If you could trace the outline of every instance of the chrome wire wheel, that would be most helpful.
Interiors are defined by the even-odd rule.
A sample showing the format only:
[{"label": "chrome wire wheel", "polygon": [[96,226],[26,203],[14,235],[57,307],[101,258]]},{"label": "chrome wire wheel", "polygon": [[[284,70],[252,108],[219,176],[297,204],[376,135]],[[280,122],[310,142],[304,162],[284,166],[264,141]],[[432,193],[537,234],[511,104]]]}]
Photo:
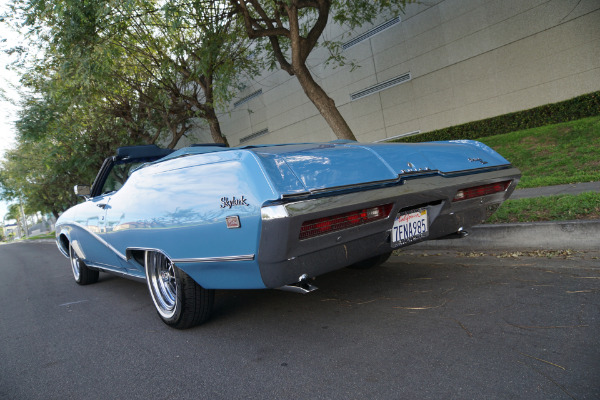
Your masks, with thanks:
[{"label": "chrome wire wheel", "polygon": [[75,280],[77,284],[82,285],[86,285],[94,283],[98,281],[99,275],[99,271],[95,269],[89,268],[84,262],[75,250],[73,245],[69,245],[69,251],[70,261],[73,275]]},{"label": "chrome wire wheel", "polygon": [[75,251],[72,246],[69,247],[70,251],[70,260],[73,274],[76,281],[77,282],[81,281],[80,280],[81,273],[80,272],[80,263],[81,261],[79,257]]},{"label": "chrome wire wheel", "polygon": [[153,300],[157,310],[161,317],[168,319],[173,317],[177,309],[178,291],[177,279],[174,264],[163,254],[159,252],[146,252],[146,274],[148,286]]},{"label": "chrome wire wheel", "polygon": [[145,265],[147,285],[157,312],[165,324],[177,329],[186,329],[200,324],[209,318],[214,300],[214,289],[205,289],[196,282],[184,271],[180,269],[164,254],[158,250],[146,250],[145,255]]}]

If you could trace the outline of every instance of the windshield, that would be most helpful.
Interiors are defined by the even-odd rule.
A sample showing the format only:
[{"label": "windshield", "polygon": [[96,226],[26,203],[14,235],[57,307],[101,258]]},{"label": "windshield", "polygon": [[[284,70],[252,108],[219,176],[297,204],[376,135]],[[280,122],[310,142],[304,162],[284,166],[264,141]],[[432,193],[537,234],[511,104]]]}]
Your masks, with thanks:
[{"label": "windshield", "polygon": [[114,165],[107,177],[102,187],[100,194],[105,194],[119,190],[127,180],[133,171],[137,169],[144,162],[133,162],[129,163],[126,163]]}]

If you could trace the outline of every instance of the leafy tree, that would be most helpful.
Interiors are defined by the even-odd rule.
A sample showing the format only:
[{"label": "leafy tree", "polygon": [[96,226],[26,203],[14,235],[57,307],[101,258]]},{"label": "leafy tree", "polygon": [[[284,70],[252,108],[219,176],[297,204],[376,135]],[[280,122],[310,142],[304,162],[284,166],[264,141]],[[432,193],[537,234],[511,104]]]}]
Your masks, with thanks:
[{"label": "leafy tree", "polygon": [[21,217],[20,209],[18,204],[13,204],[9,205],[7,214],[6,214],[5,218],[11,220],[19,220]]},{"label": "leafy tree", "polygon": [[412,0],[379,0],[375,1],[363,0],[230,0],[233,10],[243,21],[247,35],[252,39],[268,38],[268,53],[279,66],[290,75],[296,76],[305,93],[317,108],[338,138],[356,140],[354,135],[333,101],[314,79],[306,63],[308,57],[315,47],[322,45],[327,47],[332,55],[330,61],[342,62],[340,43],[329,41],[319,41],[330,17],[337,23],[344,24],[353,29],[366,23],[371,23],[380,13],[397,14],[403,11],[405,4]]},{"label": "leafy tree", "polygon": [[43,59],[28,62],[25,66],[31,78],[23,82],[28,83],[39,81],[39,76],[60,75],[61,92],[75,104],[81,93],[98,93],[96,110],[108,113],[120,119],[134,137],[141,138],[146,144],[164,140],[171,149],[189,131],[197,117],[207,120],[214,142],[227,143],[221,131],[215,108],[231,99],[237,85],[237,78],[242,73],[255,71],[260,60],[249,56],[248,42],[241,33],[241,28],[227,15],[227,10],[220,1],[192,0],[150,0],[81,2],[76,0],[56,0],[50,8],[45,0],[26,0],[20,7],[15,0],[12,7],[23,17],[31,38],[37,40],[37,52],[43,52]]},{"label": "leafy tree", "polygon": [[5,215],[5,219],[17,220],[17,225],[20,232],[25,232],[25,226],[20,207],[20,204],[11,204],[8,208],[8,213]]},{"label": "leafy tree", "polygon": [[197,117],[208,120],[214,141],[225,143],[214,108],[231,98],[240,71],[253,71],[258,63],[249,56],[248,39],[240,40],[240,30],[217,2],[169,0],[165,2],[138,0],[124,3],[111,1],[83,2],[72,0],[59,0],[48,3],[43,0],[15,1],[12,9],[24,19],[32,49],[12,48],[13,52],[21,54],[20,62],[16,66],[22,73],[21,83],[30,93],[21,104],[22,111],[17,122],[17,147],[7,153],[4,161],[0,166],[0,186],[6,199],[22,199],[28,208],[55,214],[78,202],[71,189],[77,183],[91,183],[103,158],[114,153],[116,147],[134,144],[166,142],[172,149],[188,131]]},{"label": "leafy tree", "polygon": [[[117,11],[122,21],[118,26],[113,26],[111,35],[113,44],[123,49],[128,56],[136,61],[136,67],[149,73],[152,81],[160,92],[158,98],[181,118],[176,124],[165,123],[173,133],[173,138],[180,136],[185,129],[175,132],[176,127],[184,127],[191,118],[198,117],[207,121],[214,142],[228,144],[222,133],[215,109],[232,98],[239,75],[244,72],[254,72],[260,62],[250,57],[249,42],[243,38],[241,28],[227,15],[227,9],[218,1],[197,1],[168,0],[158,7],[156,1],[138,0],[133,8],[126,4]],[[130,80],[128,85],[138,88],[148,80],[137,82]]]},{"label": "leafy tree", "polygon": [[23,200],[28,214],[38,211],[45,213],[51,212],[56,216],[61,211],[75,204],[78,200],[72,190],[74,184],[91,183],[103,158],[114,153],[115,143],[125,144],[135,144],[124,127],[119,125],[114,118],[103,114],[88,114],[87,107],[77,108],[55,102],[29,97],[22,103],[17,124],[17,147],[5,153],[4,161],[0,165],[0,186],[3,190],[2,197],[8,200]]}]

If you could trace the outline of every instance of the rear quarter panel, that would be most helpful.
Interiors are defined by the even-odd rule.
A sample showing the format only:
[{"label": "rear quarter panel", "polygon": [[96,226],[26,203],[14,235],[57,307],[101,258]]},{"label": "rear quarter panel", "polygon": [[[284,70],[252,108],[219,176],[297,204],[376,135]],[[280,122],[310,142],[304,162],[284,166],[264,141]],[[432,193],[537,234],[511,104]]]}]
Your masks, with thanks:
[{"label": "rear quarter panel", "polygon": [[[254,155],[248,152],[231,151],[222,153],[186,157],[152,165],[135,172],[121,189],[112,195],[107,210],[105,240],[120,253],[125,254],[128,248],[159,249],[172,259],[212,258],[256,254],[261,226],[260,209],[262,204],[275,196]],[[225,221],[227,216],[239,216],[241,228],[228,229]],[[128,263],[127,268],[136,268],[136,264]]]}]

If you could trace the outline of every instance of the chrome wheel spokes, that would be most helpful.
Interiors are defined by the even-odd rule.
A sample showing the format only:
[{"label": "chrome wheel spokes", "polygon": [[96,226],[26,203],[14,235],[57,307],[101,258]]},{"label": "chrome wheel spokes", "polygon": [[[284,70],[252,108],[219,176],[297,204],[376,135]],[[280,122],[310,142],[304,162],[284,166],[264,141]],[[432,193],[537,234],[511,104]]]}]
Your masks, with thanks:
[{"label": "chrome wheel spokes", "polygon": [[70,258],[73,274],[76,281],[80,281],[80,261],[75,251],[71,246],[70,248]]},{"label": "chrome wheel spokes", "polygon": [[214,290],[206,290],[182,270],[175,265],[166,254],[159,250],[145,250],[145,265],[147,285],[154,305],[163,322],[172,327],[179,329],[185,329],[200,324],[208,318],[212,309],[214,298]]},{"label": "chrome wheel spokes", "polygon": [[164,254],[157,252],[148,252],[146,256],[147,258],[147,275],[148,283],[154,301],[158,311],[164,318],[170,318],[175,313],[177,302],[177,285],[175,273],[175,268],[173,264]]}]

